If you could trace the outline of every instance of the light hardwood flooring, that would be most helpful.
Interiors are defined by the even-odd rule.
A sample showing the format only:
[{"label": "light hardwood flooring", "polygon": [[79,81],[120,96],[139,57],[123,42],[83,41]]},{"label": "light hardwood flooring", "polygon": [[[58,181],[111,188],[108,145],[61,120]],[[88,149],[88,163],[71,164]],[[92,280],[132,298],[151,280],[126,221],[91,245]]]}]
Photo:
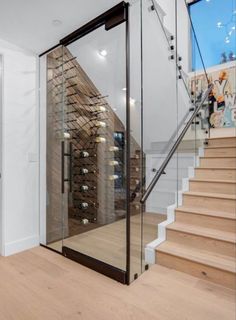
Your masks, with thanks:
[{"label": "light hardwood flooring", "polygon": [[108,278],[44,248],[40,247],[9,257],[0,257],[0,320],[111,320],[224,320],[235,320],[235,292],[230,290],[193,277],[189,275],[157,265],[152,267],[130,286],[122,285]]},{"label": "light hardwood flooring", "polygon": [[[63,245],[68,247],[74,250],[92,257],[121,269],[125,271],[126,263],[126,220],[123,219],[116,222],[68,238],[63,240]],[[141,246],[142,248],[141,239],[142,239],[141,232],[141,215],[135,215],[131,217],[131,266],[133,275],[136,273],[141,273]],[[145,213],[143,216],[143,246],[157,238],[157,225],[166,219],[166,215],[150,213]],[[58,251],[61,251],[62,241],[58,241],[49,245],[50,247]]]}]

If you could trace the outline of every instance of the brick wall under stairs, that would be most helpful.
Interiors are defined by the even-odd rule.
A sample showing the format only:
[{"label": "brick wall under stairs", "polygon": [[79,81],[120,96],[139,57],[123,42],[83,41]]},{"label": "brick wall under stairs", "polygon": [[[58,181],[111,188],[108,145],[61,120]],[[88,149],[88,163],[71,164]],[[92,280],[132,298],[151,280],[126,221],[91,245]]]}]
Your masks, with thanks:
[{"label": "brick wall under stairs", "polygon": [[183,194],[183,204],[175,210],[175,222],[168,226],[166,232],[166,241],[156,248],[156,262],[161,265],[178,270],[232,289],[236,289],[236,264],[235,260],[236,248],[236,143],[236,137],[228,137],[224,138],[213,138],[208,140],[208,146],[205,148],[204,157],[200,158],[200,166],[195,169],[195,177],[189,181],[189,191]]}]

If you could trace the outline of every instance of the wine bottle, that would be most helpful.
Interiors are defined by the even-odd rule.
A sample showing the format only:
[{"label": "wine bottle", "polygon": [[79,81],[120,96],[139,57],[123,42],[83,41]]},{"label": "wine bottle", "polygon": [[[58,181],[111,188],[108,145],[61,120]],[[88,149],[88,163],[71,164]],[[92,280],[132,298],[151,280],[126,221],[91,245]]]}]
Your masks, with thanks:
[{"label": "wine bottle", "polygon": [[88,209],[86,208],[90,207],[96,208],[96,203],[92,202],[88,202],[90,203],[84,201],[80,199],[74,199],[74,200],[79,202],[78,205],[74,206],[77,207],[80,209]]},{"label": "wine bottle", "polygon": [[79,173],[74,173],[74,176],[80,175],[84,175],[92,173],[92,174],[96,174],[98,172],[96,170],[92,170],[90,171],[86,168],[81,168],[79,171]]},{"label": "wine bottle", "polygon": [[84,210],[86,210],[89,206],[90,205],[86,202],[82,202],[78,204],[78,208]]},{"label": "wine bottle", "polygon": [[94,187],[91,187],[87,185],[81,185],[79,189],[79,191],[84,192],[92,190],[96,190],[96,187],[92,186]]},{"label": "wine bottle", "polygon": [[96,158],[98,156],[95,154],[90,154],[92,155],[88,154],[90,155],[85,157],[83,153],[83,155],[79,154],[79,156],[74,156],[73,158],[74,160],[78,160],[82,158],[82,159],[87,158],[94,158],[92,157]]},{"label": "wine bottle", "polygon": [[80,157],[83,158],[88,158],[89,157],[89,153],[86,151],[81,151],[80,153]]},{"label": "wine bottle", "polygon": [[108,110],[103,106],[98,106],[96,109],[96,111],[102,112],[106,112]]},{"label": "wine bottle", "polygon": [[81,187],[80,185],[80,190],[81,192],[85,192],[89,190],[89,187],[86,185],[82,185]]},{"label": "wine bottle", "polygon": [[71,137],[70,133],[66,132],[64,132],[64,138],[66,139],[70,139]]},{"label": "wine bottle", "polygon": [[80,170],[80,174],[83,175],[90,173],[88,172],[90,171],[86,168],[81,168]]},{"label": "wine bottle", "polygon": [[98,121],[95,123],[95,127],[105,128],[107,126],[105,122],[103,121]]},{"label": "wine bottle", "polygon": [[119,151],[119,148],[116,146],[111,146],[109,147],[109,151],[112,151],[110,152],[115,151]]},{"label": "wine bottle", "polygon": [[117,175],[109,175],[109,180],[113,181],[118,179],[120,177]]},{"label": "wine bottle", "polygon": [[99,136],[98,135],[95,139],[95,142],[100,143],[105,143],[106,142],[106,138]]},{"label": "wine bottle", "polygon": [[119,162],[114,160],[110,160],[109,163],[110,166],[118,166],[119,164]]}]

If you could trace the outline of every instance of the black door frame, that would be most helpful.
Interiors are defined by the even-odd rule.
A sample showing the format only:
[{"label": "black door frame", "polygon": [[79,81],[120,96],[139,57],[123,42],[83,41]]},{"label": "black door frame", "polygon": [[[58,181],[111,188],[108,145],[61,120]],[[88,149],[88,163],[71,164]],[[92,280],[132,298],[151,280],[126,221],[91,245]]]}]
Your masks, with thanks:
[{"label": "black door frame", "polygon": [[126,51],[126,126],[126,270],[122,270],[91,257],[64,246],[62,248],[62,255],[81,264],[107,276],[115,280],[124,284],[130,284],[130,41],[129,18],[129,4],[123,1],[118,4],[81,27],[65,37],[57,44],[39,55],[41,57],[60,46],[67,46],[90,33],[100,27],[104,25],[106,31],[107,31],[125,22],[126,29],[125,33]]}]

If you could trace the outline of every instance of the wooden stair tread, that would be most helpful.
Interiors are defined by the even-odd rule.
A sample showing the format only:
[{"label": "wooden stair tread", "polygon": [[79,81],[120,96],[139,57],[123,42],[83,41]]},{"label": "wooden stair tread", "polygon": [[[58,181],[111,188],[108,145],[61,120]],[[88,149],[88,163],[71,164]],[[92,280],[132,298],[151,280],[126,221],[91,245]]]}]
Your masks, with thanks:
[{"label": "wooden stair tread", "polygon": [[231,148],[236,148],[236,145],[231,145],[233,146],[206,146],[205,149],[225,149],[228,148],[226,149]]},{"label": "wooden stair tread", "polygon": [[176,208],[176,211],[180,211],[188,213],[192,213],[196,214],[209,216],[221,218],[228,219],[232,219],[232,220],[236,219],[236,213],[232,213],[219,211],[218,212],[214,210],[214,211],[209,210],[209,209],[202,208],[198,207],[200,208],[191,207],[184,206]]},{"label": "wooden stair tread", "polygon": [[[208,155],[200,157],[200,159],[213,159],[211,158],[216,159],[222,159],[222,156],[217,155],[213,155],[211,156]],[[235,158],[236,160],[236,155],[231,156],[229,155],[225,155],[227,156],[223,156],[223,158],[227,158],[234,159]]]},{"label": "wooden stair tread", "polygon": [[[187,260],[192,261],[203,264],[208,266],[226,271],[233,273],[236,273],[236,263],[234,257],[226,256],[217,253],[213,253],[205,250],[198,250],[200,249],[181,244],[178,244],[170,241],[166,241],[156,248],[157,253],[160,252],[164,253],[183,258]],[[158,255],[157,258],[158,260]]]},{"label": "wooden stair tread", "polygon": [[175,222],[169,225],[168,225],[167,229],[170,230],[177,231],[185,233],[209,238],[217,240],[224,241],[232,243],[236,243],[236,236],[234,232],[224,231],[218,229],[214,229],[196,225],[182,223],[180,222]]},{"label": "wooden stair tread", "polygon": [[218,198],[223,199],[236,200],[236,195],[229,194],[217,193],[200,192],[188,191],[183,193],[185,194],[184,195],[196,196],[203,197],[215,198],[220,199]]},{"label": "wooden stair tread", "polygon": [[232,139],[232,138],[236,139],[236,136],[224,136],[226,137],[223,136],[221,137],[211,137],[206,139],[209,140],[213,140],[228,139]]},{"label": "wooden stair tread", "polygon": [[203,170],[210,170],[208,169],[213,170],[236,170],[236,167],[196,167],[195,170],[200,170],[198,169]]},{"label": "wooden stair tread", "polygon": [[189,179],[189,181],[198,182],[206,182],[219,183],[223,183],[236,184],[236,180],[227,180],[221,179],[223,180],[218,179],[220,180],[211,179],[207,178],[208,179],[198,178],[193,178]]},{"label": "wooden stair tread", "polygon": [[[220,155],[221,154],[217,155],[213,155],[215,154],[211,155],[204,156],[204,158],[209,158],[207,159],[214,158],[212,159],[217,158],[221,159],[220,158],[222,159],[229,158],[235,158],[235,156],[225,156],[224,154]],[[236,147],[235,149],[235,155],[236,153]]]}]

